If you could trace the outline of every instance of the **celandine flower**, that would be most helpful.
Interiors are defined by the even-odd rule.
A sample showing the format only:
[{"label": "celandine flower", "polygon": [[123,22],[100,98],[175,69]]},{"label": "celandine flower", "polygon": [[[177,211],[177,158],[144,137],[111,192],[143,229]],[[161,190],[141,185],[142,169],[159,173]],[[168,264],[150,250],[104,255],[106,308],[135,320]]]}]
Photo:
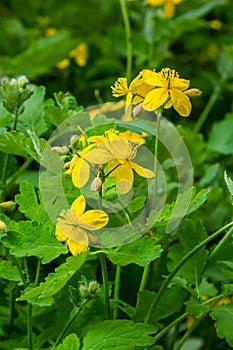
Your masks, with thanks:
[{"label": "celandine flower", "polygon": [[153,87],[145,82],[145,77],[149,77],[150,76],[152,71],[146,69],[141,71],[138,75],[131,83],[128,88],[127,78],[118,78],[116,82],[115,81],[114,86],[111,86],[113,96],[116,97],[120,97],[126,95],[125,108],[125,114],[123,118],[126,122],[132,119],[132,104],[137,104],[143,101],[144,98],[147,94],[152,88]]},{"label": "celandine flower", "polygon": [[154,172],[141,166],[133,161],[137,153],[137,149],[140,145],[129,140],[125,138],[117,137],[119,138],[110,139],[104,142],[97,145],[98,148],[90,151],[87,156],[88,160],[92,161],[95,159],[98,164],[98,155],[96,151],[103,151],[103,157],[106,157],[105,161],[108,165],[108,173],[110,177],[116,177],[116,185],[117,189],[120,194],[125,194],[130,191],[134,181],[134,171],[139,175],[145,178],[150,178],[154,177]]},{"label": "celandine flower", "polygon": [[146,96],[142,104],[143,108],[149,111],[155,110],[162,106],[165,108],[169,108],[173,106],[174,108],[181,116],[186,117],[190,114],[192,106],[191,105],[190,100],[185,91],[189,87],[190,81],[188,80],[179,78],[179,74],[174,70],[169,69],[171,68],[165,68],[160,72],[151,72],[154,74],[146,79],[146,83],[154,86],[153,90],[150,91]]},{"label": "celandine flower", "polygon": [[84,43],[79,43],[76,48],[70,51],[70,52],[69,56],[74,58],[75,61],[78,66],[82,67],[86,65],[87,63],[88,54],[87,51],[87,45]]},{"label": "celandine flower", "polygon": [[85,212],[86,202],[84,196],[80,195],[73,203],[70,210],[63,210],[60,214],[57,220],[56,230],[55,232],[56,238],[60,241],[66,241],[70,251],[74,256],[80,253],[88,250],[89,243],[98,244],[98,239],[88,231],[97,230],[107,225],[108,221],[108,216],[104,211],[98,210],[90,210]]},{"label": "celandine flower", "polygon": [[166,18],[170,18],[174,17],[175,11],[175,5],[176,5],[182,2],[182,0],[147,0],[149,5],[156,7],[159,6],[164,6],[164,14]]}]

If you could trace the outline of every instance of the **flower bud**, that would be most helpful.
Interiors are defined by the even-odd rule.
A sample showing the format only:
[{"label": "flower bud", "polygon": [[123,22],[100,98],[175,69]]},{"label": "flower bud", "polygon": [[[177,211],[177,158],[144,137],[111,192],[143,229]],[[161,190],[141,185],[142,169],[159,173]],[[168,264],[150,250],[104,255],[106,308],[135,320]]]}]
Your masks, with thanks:
[{"label": "flower bud", "polygon": [[1,220],[0,221],[0,232],[4,232],[4,234],[7,230],[7,227],[5,223]]},{"label": "flower bud", "polygon": [[0,93],[2,97],[4,106],[9,112],[14,114],[16,113],[21,114],[23,111],[23,103],[30,97],[33,92],[33,90],[29,83],[28,79],[24,76],[19,76],[18,78],[14,79],[4,78],[1,80],[0,89]]},{"label": "flower bud", "polygon": [[99,283],[98,285],[97,281],[89,281],[91,282],[87,282],[80,284],[79,288],[79,292],[82,298],[85,299],[91,299],[99,297],[101,293],[101,289]]},{"label": "flower bud", "polygon": [[102,187],[102,180],[98,177],[96,177],[93,181],[91,185],[91,191],[95,192],[100,190]]},{"label": "flower bud", "polygon": [[141,103],[137,105],[133,108],[133,114],[134,118],[138,116],[142,111],[143,110],[142,103]]},{"label": "flower bud", "polygon": [[186,94],[186,95],[192,98],[193,97],[200,97],[202,93],[203,92],[196,88],[192,88],[190,89],[189,89],[183,92]]},{"label": "flower bud", "polygon": [[62,147],[58,146],[54,146],[53,148],[52,146],[52,150],[55,150],[57,153],[62,154],[67,154],[69,150],[68,147],[64,146]]},{"label": "flower bud", "polygon": [[15,205],[16,203],[12,201],[8,201],[0,203],[0,208],[2,208],[6,210],[10,210],[11,211],[15,209]]}]

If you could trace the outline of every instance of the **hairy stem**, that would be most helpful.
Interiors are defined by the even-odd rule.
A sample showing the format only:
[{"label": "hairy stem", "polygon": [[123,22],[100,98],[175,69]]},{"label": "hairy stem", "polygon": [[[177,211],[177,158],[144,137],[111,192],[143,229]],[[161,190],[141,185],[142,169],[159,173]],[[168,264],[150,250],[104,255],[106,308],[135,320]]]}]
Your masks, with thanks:
[{"label": "hairy stem", "polygon": [[108,278],[106,262],[105,254],[104,253],[100,253],[99,256],[100,256],[100,260],[102,275],[104,291],[105,301],[106,311],[107,319],[110,319],[110,302],[109,297],[108,282]]},{"label": "hairy stem", "polygon": [[132,47],[132,43],[131,28],[128,13],[126,4],[126,0],[119,0],[120,5],[125,29],[126,40],[127,56],[126,71],[126,75],[127,79],[130,79],[131,77],[132,65],[132,55],[133,51]]}]

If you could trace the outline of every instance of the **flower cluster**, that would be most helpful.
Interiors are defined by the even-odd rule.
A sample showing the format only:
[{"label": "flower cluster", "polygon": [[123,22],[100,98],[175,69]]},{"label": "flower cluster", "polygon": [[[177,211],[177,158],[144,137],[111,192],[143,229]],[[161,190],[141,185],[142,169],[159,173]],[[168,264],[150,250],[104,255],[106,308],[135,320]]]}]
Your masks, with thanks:
[{"label": "flower cluster", "polygon": [[[77,139],[70,142],[73,154],[72,159],[64,165],[65,170],[64,173],[71,175],[72,182],[75,187],[81,188],[87,184],[92,172],[95,177],[91,184],[91,191],[102,191],[102,185],[107,178],[115,178],[116,182],[116,189],[120,195],[128,193],[131,189],[134,182],[134,171],[140,176],[146,178],[154,178],[154,173],[152,170],[145,168],[138,163],[135,158],[139,147],[146,142],[145,139],[147,135],[144,131],[140,134],[128,130],[121,131],[112,128],[107,130],[102,135],[93,135],[88,137],[85,133]],[[97,237],[90,232],[102,228],[108,224],[109,217],[104,211],[91,209],[85,212],[86,205],[86,201],[83,195],[79,195],[74,201],[69,209],[61,211],[57,219],[55,236],[60,241],[66,241],[70,251],[74,255],[87,251],[89,245],[98,245],[99,241]]]},{"label": "flower cluster", "polygon": [[167,68],[163,68],[159,73],[151,70],[143,69],[128,87],[127,78],[119,78],[111,88],[114,97],[118,97],[126,95],[126,110],[129,114],[131,111],[129,107],[133,104],[141,104],[144,109],[150,111],[155,111],[160,108],[164,108],[166,109],[172,107],[183,117],[189,116],[192,108],[189,97],[200,96],[201,91],[197,89],[189,89],[190,80],[180,78],[178,73],[173,69]]}]

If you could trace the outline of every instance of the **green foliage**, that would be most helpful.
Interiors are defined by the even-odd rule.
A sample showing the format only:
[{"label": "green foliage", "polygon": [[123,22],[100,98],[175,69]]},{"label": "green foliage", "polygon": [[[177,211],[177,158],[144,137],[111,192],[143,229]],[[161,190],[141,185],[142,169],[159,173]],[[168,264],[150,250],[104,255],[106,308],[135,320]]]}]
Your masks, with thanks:
[{"label": "green foliage", "polygon": [[[128,244],[126,244],[115,249],[110,250],[106,250],[106,254],[110,261],[114,264],[122,266],[125,266],[129,264],[134,263],[140,266],[144,266],[144,267],[152,261],[160,257],[162,250],[160,245],[157,245],[157,240],[153,237],[144,236]],[[137,254],[134,253],[137,252]]]},{"label": "green foliage", "polygon": [[135,349],[135,346],[143,346],[152,345],[154,342],[153,338],[148,335],[155,333],[156,328],[151,325],[147,325],[140,323],[134,323],[128,320],[123,320],[109,321],[107,320],[102,322],[95,325],[95,328],[88,332],[87,336],[84,339],[83,350],[94,349],[98,350],[103,349],[111,349],[115,347],[119,347],[125,350],[131,350]]},{"label": "green foliage", "polygon": [[67,282],[77,271],[82,265],[85,262],[86,254],[81,254],[74,257],[70,257],[66,259],[66,262],[57,267],[54,272],[49,274],[44,282],[43,282],[37,287],[32,289],[30,288],[23,293],[19,300],[27,300],[31,302],[36,304],[37,302],[44,301],[50,303],[54,302],[52,296],[54,295],[64,287]]},{"label": "green foliage", "polygon": [[[207,0],[182,1],[174,6],[174,13],[169,16],[164,5],[154,6],[147,1],[48,0],[26,1],[1,1],[0,46],[0,324],[0,349],[5,350],[40,350],[139,349],[158,350],[193,349],[232,349],[233,296],[232,229],[233,177],[232,159],[233,139],[233,64],[232,25],[233,1]],[[116,156],[120,164],[132,161],[155,170],[155,178],[144,179],[133,170],[134,178],[132,189],[126,194],[118,193],[116,177],[107,175],[110,164],[85,163],[84,167],[90,166],[90,178],[82,188],[75,187],[73,181],[79,172],[70,162],[75,155],[81,164],[80,154],[90,136],[101,136],[109,129],[145,133],[145,144],[138,146],[130,141],[127,157]],[[203,94],[197,98],[190,98],[192,109],[189,118],[181,118],[174,108],[162,108],[154,114],[136,105],[133,120],[123,121],[124,108],[115,101],[130,100],[131,83],[140,71],[147,69],[159,72],[164,66],[179,71],[180,78],[190,80],[189,88],[198,88]],[[92,220],[94,216],[87,213],[94,209],[105,211],[109,217],[108,224],[99,230],[92,230],[85,219]],[[81,193],[86,199],[85,213],[80,218],[70,210],[71,204]],[[111,89],[118,77],[127,78],[127,83],[118,99],[112,96]],[[55,231],[58,217],[62,220],[68,216],[64,232]],[[86,251],[72,257],[68,247],[73,244]],[[90,189],[95,176],[103,182],[97,192]],[[163,115],[158,126],[158,115],[161,111]],[[96,150],[101,151],[103,146],[97,145]]]},{"label": "green foliage", "polygon": [[227,341],[230,346],[233,347],[233,340],[232,333],[229,326],[232,322],[233,318],[233,306],[231,305],[223,305],[212,309],[210,316],[212,317],[215,322],[216,331],[219,338],[226,338]]}]

